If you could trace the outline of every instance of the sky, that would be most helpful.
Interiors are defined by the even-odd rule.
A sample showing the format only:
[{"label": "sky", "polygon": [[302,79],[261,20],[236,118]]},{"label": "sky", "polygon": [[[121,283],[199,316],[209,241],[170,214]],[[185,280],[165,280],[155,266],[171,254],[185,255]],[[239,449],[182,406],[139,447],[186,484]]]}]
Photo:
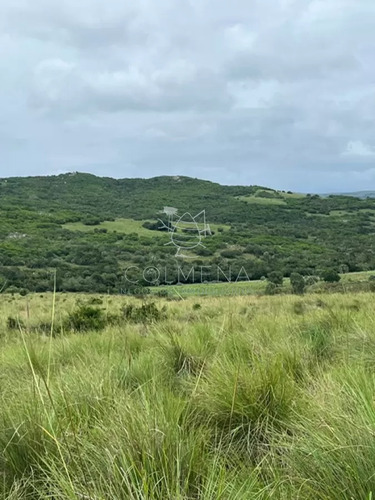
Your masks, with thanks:
[{"label": "sky", "polygon": [[118,178],[166,175],[185,175],[227,184],[258,185],[304,192],[333,192],[375,189],[375,0],[192,0],[39,0],[0,0],[0,177],[56,174],[77,171]]}]

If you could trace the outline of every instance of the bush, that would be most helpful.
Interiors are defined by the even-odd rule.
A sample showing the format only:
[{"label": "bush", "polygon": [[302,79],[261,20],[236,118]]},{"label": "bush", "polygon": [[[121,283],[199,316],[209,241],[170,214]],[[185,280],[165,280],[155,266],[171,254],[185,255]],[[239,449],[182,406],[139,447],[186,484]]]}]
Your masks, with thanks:
[{"label": "bush", "polygon": [[233,259],[237,257],[243,253],[240,250],[236,249],[226,249],[221,252],[221,256],[228,259]]},{"label": "bush", "polygon": [[341,278],[337,271],[333,269],[328,269],[322,272],[322,277],[325,282],[332,283],[336,283],[340,281],[342,279]]},{"label": "bush", "polygon": [[92,217],[93,218],[89,217],[81,221],[85,225],[93,226],[98,225],[101,223],[100,219]]},{"label": "bush", "polygon": [[306,286],[311,286],[319,282],[319,277],[315,276],[308,276],[305,278],[305,282]]},{"label": "bush", "polygon": [[279,287],[275,284],[271,282],[268,282],[265,289],[265,294],[268,295],[274,295],[278,293],[279,291]]},{"label": "bush", "polygon": [[304,278],[301,274],[297,273],[292,273],[290,277],[290,281],[292,288],[293,293],[296,294],[303,294],[305,290],[306,286],[306,284]]},{"label": "bush", "polygon": [[150,230],[159,231],[168,231],[168,221],[161,221],[160,220],[153,222],[149,221],[145,221],[142,225],[142,227],[143,227]]},{"label": "bush", "polygon": [[273,271],[269,273],[267,277],[269,282],[274,284],[276,285],[280,285],[280,287],[283,283],[283,275],[281,272],[277,271]]},{"label": "bush", "polygon": [[165,310],[164,308],[160,310],[157,307],[154,302],[150,302],[138,307],[133,304],[126,305],[123,309],[123,316],[125,320],[129,322],[140,323],[145,323],[159,321],[165,317]]},{"label": "bush", "polygon": [[214,252],[206,247],[199,247],[195,249],[196,254],[200,256],[211,256],[215,253]]},{"label": "bush", "polygon": [[80,305],[77,309],[70,313],[64,324],[65,328],[80,332],[82,331],[95,330],[97,331],[103,329],[106,325],[106,319],[104,313],[101,309],[95,308],[91,306],[85,305]]}]

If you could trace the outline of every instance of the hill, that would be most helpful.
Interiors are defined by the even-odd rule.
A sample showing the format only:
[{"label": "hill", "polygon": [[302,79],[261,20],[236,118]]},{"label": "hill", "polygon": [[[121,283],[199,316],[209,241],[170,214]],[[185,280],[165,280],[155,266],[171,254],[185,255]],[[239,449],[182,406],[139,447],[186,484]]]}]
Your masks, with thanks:
[{"label": "hill", "polygon": [[[207,181],[181,176],[146,179],[121,179],[101,178],[89,174],[72,173],[55,176],[0,179],[0,290],[49,291],[54,285],[55,270],[57,289],[61,291],[120,292],[132,287],[168,283],[259,279],[275,269],[288,277],[294,270],[306,275],[316,275],[327,267],[342,271],[366,271],[375,269],[375,200],[343,196],[320,197],[279,191],[260,186],[225,186]],[[174,207],[178,210],[175,221],[186,212],[199,218],[180,221],[172,234],[162,230],[159,218],[167,225],[167,215],[162,213],[165,206]]]}]

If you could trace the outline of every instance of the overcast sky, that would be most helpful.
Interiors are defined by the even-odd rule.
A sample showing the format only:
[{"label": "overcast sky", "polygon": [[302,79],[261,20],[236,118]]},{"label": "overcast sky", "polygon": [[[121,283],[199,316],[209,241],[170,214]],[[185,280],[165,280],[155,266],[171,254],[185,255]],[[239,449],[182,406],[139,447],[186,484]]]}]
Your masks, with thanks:
[{"label": "overcast sky", "polygon": [[227,184],[259,184],[282,189],[316,192],[375,189],[375,0],[0,0],[0,176],[55,174],[71,171],[80,171],[121,178],[179,174],[208,179]]}]

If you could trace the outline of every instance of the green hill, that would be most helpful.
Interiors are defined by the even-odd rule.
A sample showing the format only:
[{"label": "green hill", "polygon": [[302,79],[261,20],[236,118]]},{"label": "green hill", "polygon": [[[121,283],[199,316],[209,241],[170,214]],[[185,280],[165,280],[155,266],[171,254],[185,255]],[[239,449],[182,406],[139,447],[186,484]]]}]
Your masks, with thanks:
[{"label": "green hill", "polygon": [[[279,191],[259,186],[229,186],[181,176],[146,179],[113,179],[78,173],[55,176],[0,179],[0,289],[44,291],[52,288],[56,269],[57,289],[64,291],[118,292],[132,286],[184,282],[216,281],[252,279],[259,279],[275,269],[287,276],[294,271],[307,275],[315,275],[327,268],[349,271],[365,271],[375,269],[375,200],[343,196],[322,197]],[[186,212],[194,216],[205,210],[206,227],[200,215],[196,227],[202,232],[209,226],[200,245],[190,248],[186,241],[199,238],[190,231],[185,219],[178,225],[172,243],[170,233],[160,230],[160,217],[167,224],[167,216],[161,212],[166,205],[178,209],[176,220]],[[176,242],[185,249],[176,257]]]}]

